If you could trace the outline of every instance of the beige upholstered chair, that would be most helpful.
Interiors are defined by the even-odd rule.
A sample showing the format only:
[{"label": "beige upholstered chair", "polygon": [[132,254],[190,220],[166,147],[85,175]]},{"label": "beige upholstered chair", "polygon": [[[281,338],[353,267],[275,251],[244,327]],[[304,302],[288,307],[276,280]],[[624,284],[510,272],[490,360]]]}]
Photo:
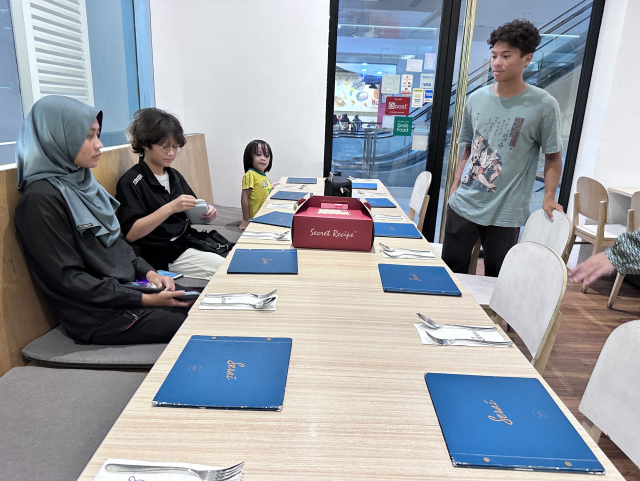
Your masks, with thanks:
[{"label": "beige upholstered chair", "polygon": [[[625,232],[625,226],[618,224],[607,224],[608,206],[609,199],[607,191],[603,185],[596,180],[586,177],[580,177],[577,182],[576,192],[574,196],[573,219],[573,234],[567,252],[571,253],[576,237],[580,237],[584,241],[593,245],[593,256],[605,247],[612,246],[619,235]],[[597,225],[579,225],[579,213],[589,219],[597,221]],[[589,287],[584,281],[581,290],[584,294]]]},{"label": "beige upholstered chair", "polygon": [[[424,171],[416,178],[409,204],[409,218],[416,223],[418,230],[422,231],[428,205],[430,197],[429,197],[428,193],[432,178],[432,174],[428,171]],[[414,218],[417,213],[418,217],[417,222]]]},{"label": "beige upholstered chair", "polygon": [[520,242],[507,253],[488,306],[494,311],[493,322],[506,321],[521,338],[532,356],[532,364],[539,373],[543,374],[554,342],[560,327],[562,316],[559,310],[564,296],[567,279],[567,270],[564,262],[558,254],[548,247],[534,242]]},{"label": "beige upholstered chair", "polygon": [[[640,228],[640,191],[633,194],[631,201],[630,210],[628,211],[627,224],[627,232],[632,232]],[[617,273],[615,281],[608,301],[607,306],[610,310],[612,308],[624,279],[624,274]]]},{"label": "beige upholstered chair", "polygon": [[[572,225],[567,215],[558,211],[554,211],[554,219],[552,223],[544,210],[538,209],[531,214],[526,223],[519,242],[535,242],[549,247],[561,257],[564,256],[572,231]],[[497,281],[496,277],[470,275],[471,274],[457,274],[458,278],[475,299],[483,308],[487,308]]]},{"label": "beige upholstered chair", "polygon": [[640,468],[640,385],[638,381],[640,377],[640,320],[634,320],[621,325],[610,334],[597,361],[579,406],[579,410],[588,418],[583,424],[596,443],[601,433],[604,433]]}]

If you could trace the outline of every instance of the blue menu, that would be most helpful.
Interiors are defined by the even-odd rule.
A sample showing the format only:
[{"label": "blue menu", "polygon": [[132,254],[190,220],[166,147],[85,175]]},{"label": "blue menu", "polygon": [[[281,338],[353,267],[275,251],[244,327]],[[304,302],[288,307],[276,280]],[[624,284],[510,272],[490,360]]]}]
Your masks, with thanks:
[{"label": "blue menu", "polygon": [[191,337],[152,402],[153,406],[264,410],[281,411],[283,403],[292,343],[291,338],[272,338],[205,336],[198,335]]},{"label": "blue menu", "polygon": [[394,223],[374,222],[375,237],[389,237],[412,238],[420,239],[422,236],[413,223]]},{"label": "blue menu", "polygon": [[393,208],[397,207],[390,199],[386,198],[367,198],[364,200],[370,204],[372,208]]},{"label": "blue menu", "polygon": [[274,212],[270,212],[261,216],[252,218],[250,222],[253,222],[283,227],[287,227],[291,228],[292,224],[293,217],[293,213]]},{"label": "blue menu", "polygon": [[236,248],[233,252],[231,261],[227,270],[227,274],[298,274],[297,249],[285,249],[281,250],[273,249],[240,249]]},{"label": "blue menu", "polygon": [[384,292],[395,292],[440,295],[453,296],[461,296],[461,293],[444,267],[434,266],[422,266],[391,264],[378,264],[379,271]]},{"label": "blue menu", "polygon": [[297,201],[306,196],[309,192],[291,191],[280,191],[272,195],[270,199],[277,200],[288,200]]},{"label": "blue menu", "polygon": [[317,178],[294,177],[288,177],[286,182],[290,184],[317,184]]},{"label": "blue menu", "polygon": [[460,467],[472,467],[551,471],[567,471],[583,473],[603,473],[604,468],[540,382],[533,378],[499,377],[430,373],[426,373],[425,378],[439,421],[453,465]]},{"label": "blue menu", "polygon": [[352,188],[354,189],[373,190],[377,190],[377,183],[375,182],[352,182]]}]

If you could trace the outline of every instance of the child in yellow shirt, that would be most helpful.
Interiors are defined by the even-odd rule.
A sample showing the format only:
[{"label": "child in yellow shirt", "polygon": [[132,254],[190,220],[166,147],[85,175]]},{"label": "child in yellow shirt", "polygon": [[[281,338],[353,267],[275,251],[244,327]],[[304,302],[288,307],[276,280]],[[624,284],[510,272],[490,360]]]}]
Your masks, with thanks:
[{"label": "child in yellow shirt", "polygon": [[[250,221],[258,211],[272,190],[272,186],[266,174],[272,167],[273,156],[271,148],[265,141],[259,140],[254,140],[247,145],[244,152],[243,160],[245,173],[242,179],[242,185],[241,204],[243,216],[243,221],[239,227],[242,230],[246,229]],[[272,185],[277,187],[277,183]]]}]

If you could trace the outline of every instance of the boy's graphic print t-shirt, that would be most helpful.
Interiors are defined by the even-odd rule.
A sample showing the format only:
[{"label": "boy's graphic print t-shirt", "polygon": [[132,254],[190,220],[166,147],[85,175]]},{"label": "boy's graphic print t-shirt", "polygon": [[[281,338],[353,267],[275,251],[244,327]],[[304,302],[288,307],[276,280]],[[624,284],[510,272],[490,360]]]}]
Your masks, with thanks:
[{"label": "boy's graphic print t-shirt", "polygon": [[515,227],[523,226],[530,213],[529,204],[538,166],[544,166],[544,156],[539,155],[559,152],[562,147],[560,128],[559,107],[557,101],[544,90],[529,85],[523,93],[511,98],[501,98],[496,95],[491,85],[481,89],[470,97],[466,104],[458,144],[471,146],[471,153],[465,167],[459,187],[450,199],[449,204],[456,213],[476,224]]},{"label": "boy's graphic print t-shirt", "polygon": [[252,168],[245,173],[242,180],[242,189],[252,189],[251,193],[248,200],[250,218],[253,218],[269,195],[272,189],[270,182],[266,175]]}]

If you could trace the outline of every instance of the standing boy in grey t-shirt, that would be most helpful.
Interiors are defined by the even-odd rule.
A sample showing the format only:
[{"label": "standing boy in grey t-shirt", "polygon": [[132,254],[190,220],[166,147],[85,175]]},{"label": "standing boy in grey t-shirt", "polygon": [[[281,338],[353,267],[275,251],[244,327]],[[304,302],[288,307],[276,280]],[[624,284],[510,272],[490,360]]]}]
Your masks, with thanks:
[{"label": "standing boy in grey t-shirt", "polygon": [[492,48],[491,66],[496,84],[484,87],[472,95],[466,103],[458,142],[464,149],[451,189],[444,234],[442,258],[455,273],[464,273],[468,271],[471,253],[476,242],[480,237],[485,255],[485,276],[497,276],[507,251],[517,243],[520,228],[529,216],[529,207],[540,149],[545,155],[544,179],[545,189],[543,208],[553,221],[552,210],[564,210],[555,200],[555,194],[562,170],[559,106],[556,100],[544,90],[526,84],[523,79],[523,73],[541,39],[537,29],[527,20],[515,20],[493,30],[487,42]]}]

